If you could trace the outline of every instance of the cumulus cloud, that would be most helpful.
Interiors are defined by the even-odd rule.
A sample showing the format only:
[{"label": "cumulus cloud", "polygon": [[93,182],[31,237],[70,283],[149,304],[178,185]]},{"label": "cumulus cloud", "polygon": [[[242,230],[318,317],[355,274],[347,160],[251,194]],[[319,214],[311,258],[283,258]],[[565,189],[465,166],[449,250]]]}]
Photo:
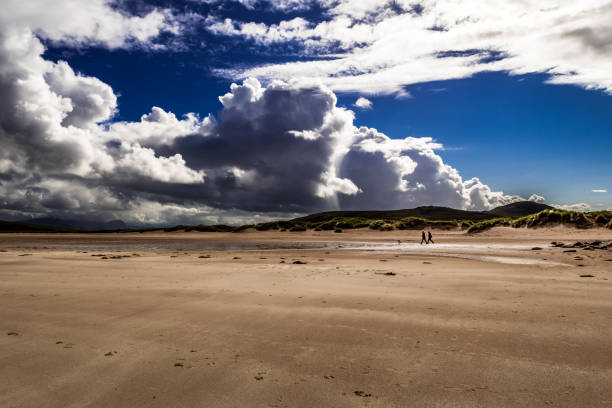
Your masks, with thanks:
[{"label": "cumulus cloud", "polygon": [[53,34],[43,30],[46,26],[31,17],[35,24],[28,28],[1,27],[0,35],[0,216],[14,218],[45,215],[91,217],[99,220],[118,218],[134,223],[208,222],[212,221],[241,222],[337,208],[386,209],[433,204],[469,209],[486,209],[521,198],[493,191],[478,179],[463,180],[458,171],[445,163],[438,153],[444,146],[428,138],[392,139],[372,128],[355,128],[353,112],[337,106],[336,94],[322,82],[310,80],[272,81],[265,87],[254,77],[232,85],[229,92],[219,98],[222,105],[218,118],[190,114],[180,117],[155,106],[137,122],[111,122],[117,108],[117,98],[111,87],[96,78],[77,73],[65,62],[53,62],[43,58],[44,47],[33,31],[41,31],[55,39],[76,39],[105,42],[109,47],[130,40],[130,30],[125,31],[121,40],[110,40],[106,33],[70,31],[68,26]]},{"label": "cumulus cloud", "polygon": [[4,12],[0,16],[0,26],[4,31],[17,30],[26,30],[52,41],[74,45],[96,44],[112,48],[124,47],[136,44],[146,44],[163,32],[178,33],[180,27],[174,20],[169,9],[154,9],[142,16],[129,16],[113,7],[113,2],[109,0],[89,0],[81,2],[76,2],[72,0],[54,0],[52,4],[44,0],[5,0],[2,5]]},{"label": "cumulus cloud", "polygon": [[354,106],[364,110],[373,108],[372,107],[372,102],[368,99],[363,97],[359,97],[354,104]]},{"label": "cumulus cloud", "polygon": [[528,199],[528,201],[532,201],[538,203],[543,203],[546,201],[545,197],[536,194],[532,194]]},{"label": "cumulus cloud", "polygon": [[592,192],[595,193],[607,193],[607,190],[605,189],[593,189]]},{"label": "cumulus cloud", "polygon": [[612,4],[607,0],[564,1],[550,0],[528,0],[519,2],[466,0],[451,1],[427,0],[416,3],[411,0],[377,1],[345,0],[319,0],[317,4],[324,9],[327,17],[320,21],[311,21],[299,17],[273,24],[231,20],[211,22],[210,30],[216,34],[245,38],[262,45],[284,42],[302,44],[306,56],[312,48],[331,58],[262,65],[239,71],[234,70],[218,71],[226,74],[264,79],[305,77],[318,79],[334,90],[378,94],[402,94],[402,86],[422,82],[463,78],[485,70],[496,70],[519,74],[538,72],[551,74],[550,83],[579,85],[612,92],[612,81],[609,71],[612,61]]},{"label": "cumulus cloud", "polygon": [[552,205],[553,207],[569,211],[586,212],[592,211],[592,206],[586,203],[576,203],[574,204],[570,204],[562,205],[554,204]]}]

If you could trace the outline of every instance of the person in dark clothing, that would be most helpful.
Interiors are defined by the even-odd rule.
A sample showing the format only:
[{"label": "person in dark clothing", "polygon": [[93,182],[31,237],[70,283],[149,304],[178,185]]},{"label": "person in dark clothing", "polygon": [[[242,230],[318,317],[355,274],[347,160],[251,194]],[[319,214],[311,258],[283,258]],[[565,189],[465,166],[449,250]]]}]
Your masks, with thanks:
[{"label": "person in dark clothing", "polygon": [[428,238],[427,243],[430,243],[430,241],[433,245],[434,243],[431,231],[429,231],[428,234]]},{"label": "person in dark clothing", "polygon": [[425,231],[422,231],[422,235],[421,246],[423,243],[427,244],[428,243],[426,238],[426,234]]}]

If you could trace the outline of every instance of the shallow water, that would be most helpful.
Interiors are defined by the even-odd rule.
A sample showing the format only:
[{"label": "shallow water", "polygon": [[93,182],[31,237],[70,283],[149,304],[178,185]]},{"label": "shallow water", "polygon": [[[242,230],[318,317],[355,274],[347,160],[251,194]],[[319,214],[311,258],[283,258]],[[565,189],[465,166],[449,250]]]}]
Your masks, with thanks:
[{"label": "shallow water", "polygon": [[[84,240],[67,240],[56,244],[48,242],[24,241],[2,246],[6,248],[60,249],[111,251],[255,251],[278,250],[319,250],[324,249],[347,250],[386,251],[460,258],[499,263],[521,265],[566,265],[560,263],[530,258],[513,256],[510,251],[530,250],[535,245],[533,243],[523,244],[498,243],[494,244],[482,243],[446,243],[423,245],[416,243],[345,242],[340,241],[314,242],[285,241],[263,242],[252,241],[232,242],[201,240],[138,240],[132,243],[125,239],[111,240],[107,242],[100,242],[82,243]],[[541,244],[543,248],[547,244]]]}]

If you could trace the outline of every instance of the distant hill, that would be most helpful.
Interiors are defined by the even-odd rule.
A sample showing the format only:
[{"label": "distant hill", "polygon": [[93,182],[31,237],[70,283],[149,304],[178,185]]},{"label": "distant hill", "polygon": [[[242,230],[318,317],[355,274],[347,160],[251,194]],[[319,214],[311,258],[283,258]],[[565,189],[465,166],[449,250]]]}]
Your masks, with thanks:
[{"label": "distant hill", "polygon": [[487,212],[492,214],[496,217],[523,217],[528,215],[535,214],[548,209],[553,209],[553,207],[545,204],[538,203],[530,201],[521,201],[498,207]]},{"label": "distant hill", "polygon": [[21,232],[24,233],[58,233],[75,232],[74,230],[63,228],[36,225],[20,222],[0,221],[0,233],[8,233],[6,232],[15,233]]},{"label": "distant hill", "polygon": [[489,211],[468,211],[436,206],[423,206],[412,209],[369,211],[331,211],[318,213],[294,219],[291,221],[300,222],[318,223],[331,220],[335,218],[362,218],[374,220],[382,219],[395,220],[410,217],[416,217],[434,221],[445,220],[458,220],[481,221],[501,217],[519,217],[534,214],[553,207],[542,204],[527,201],[523,201],[499,207]]},{"label": "distant hill", "polygon": [[49,217],[44,217],[42,218],[38,218],[19,221],[25,224],[63,229],[87,231],[119,230],[130,229],[122,220],[114,220],[106,222],[102,221],[79,220],[75,219],[65,219]]}]

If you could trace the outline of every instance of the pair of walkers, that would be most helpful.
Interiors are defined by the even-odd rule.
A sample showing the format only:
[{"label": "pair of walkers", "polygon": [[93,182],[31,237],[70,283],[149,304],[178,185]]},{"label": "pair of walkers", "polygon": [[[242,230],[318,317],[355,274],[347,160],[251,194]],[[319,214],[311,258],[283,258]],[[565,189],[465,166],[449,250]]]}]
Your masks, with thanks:
[{"label": "pair of walkers", "polygon": [[423,243],[427,244],[431,243],[434,244],[432,233],[429,231],[426,236],[426,232],[424,231],[422,231],[422,235],[421,246]]}]

